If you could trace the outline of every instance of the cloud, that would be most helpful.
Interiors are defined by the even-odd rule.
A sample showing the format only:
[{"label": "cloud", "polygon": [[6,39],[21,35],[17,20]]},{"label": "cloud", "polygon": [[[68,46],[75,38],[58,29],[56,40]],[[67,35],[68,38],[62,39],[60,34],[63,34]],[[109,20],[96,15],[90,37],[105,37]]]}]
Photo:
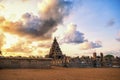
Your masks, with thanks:
[{"label": "cloud", "polygon": [[40,5],[39,8],[40,9],[39,12],[40,16],[39,18],[34,16],[32,16],[29,14],[28,13],[23,15],[24,17],[22,18],[27,19],[27,21],[25,26],[26,27],[20,30],[23,31],[25,33],[37,36],[41,36],[45,38],[50,38],[52,34],[56,29],[56,26],[63,21],[64,17],[68,15],[69,13],[70,7],[72,4],[71,2],[62,0],[51,0],[53,1],[47,0],[42,0],[42,2],[38,5]]},{"label": "cloud", "polygon": [[5,51],[9,52],[13,52],[20,53],[18,52],[27,53],[29,56],[29,54],[33,54],[33,55],[40,52],[41,51],[43,51],[50,48],[50,41],[49,40],[47,41],[33,41],[28,39],[24,39],[23,37],[23,39],[19,38],[19,41],[11,46],[11,47],[5,49]]},{"label": "cloud", "polygon": [[4,33],[5,37],[4,36],[5,41],[3,45],[2,46],[2,50],[3,50],[9,53],[14,53],[15,51],[16,54],[21,53],[27,53],[29,56],[29,54],[33,55],[37,53],[39,53],[39,51],[44,51],[50,48],[50,46],[51,40],[43,40],[45,41],[39,40],[33,40],[28,38],[22,37],[20,37],[16,35],[12,35],[8,33]]},{"label": "cloud", "polygon": [[5,38],[4,34],[0,32],[0,51],[5,42],[4,39]]},{"label": "cloud", "polygon": [[70,24],[67,28],[66,32],[62,35],[62,37],[60,41],[62,43],[77,43],[75,44],[80,43],[84,43],[82,42],[87,41],[84,36],[84,33],[81,33],[79,30],[78,32],[76,28],[78,27],[74,24]]},{"label": "cloud", "polygon": [[115,19],[110,19],[107,24],[108,27],[114,26],[115,22]]},{"label": "cloud", "polygon": [[30,1],[28,0],[20,0],[23,2]]},{"label": "cloud", "polygon": [[120,42],[120,38],[115,39]]},{"label": "cloud", "polygon": [[2,4],[0,4],[0,10],[5,9],[5,6]]},{"label": "cloud", "polygon": [[120,30],[117,35],[117,36],[116,40],[120,42]]},{"label": "cloud", "polygon": [[47,0],[41,0],[43,1],[39,4],[38,8],[39,6],[40,11],[39,12],[42,19],[43,20],[51,20],[51,19],[55,21],[56,22],[62,22],[62,19],[69,14],[69,12],[72,7],[72,2],[67,0],[51,0],[53,1]]},{"label": "cloud", "polygon": [[86,42],[80,44],[80,49],[82,50],[86,50],[95,48],[99,48],[103,46],[102,45],[101,41],[91,42],[86,41]]},{"label": "cloud", "polygon": [[1,3],[3,0],[0,0]]},{"label": "cloud", "polygon": [[51,46],[51,41],[49,41],[45,42],[39,43],[38,47],[46,48],[50,48]]},{"label": "cloud", "polygon": [[0,23],[3,23],[4,20],[5,22],[5,18],[1,16],[0,17]]},{"label": "cloud", "polygon": [[21,52],[28,53],[32,52],[32,49],[31,49],[29,44],[31,44],[25,41],[20,41],[11,47],[6,49],[7,52]]},{"label": "cloud", "polygon": [[7,21],[4,17],[0,17],[0,29],[4,32],[14,33],[13,34],[19,33],[19,29],[22,27],[22,23],[20,22],[15,22]]},{"label": "cloud", "polygon": [[72,7],[72,3],[71,1],[61,0],[51,0],[53,1],[47,0],[42,0],[40,4],[39,5],[39,16],[36,16],[31,13],[27,13],[23,14],[21,20],[19,21],[13,22],[5,20],[7,19],[1,18],[0,20],[2,20],[2,22],[0,22],[0,26],[3,31],[22,36],[26,36],[43,39],[50,39],[52,35],[56,30],[57,25],[62,23],[64,18],[65,17],[70,14],[70,10]]},{"label": "cloud", "polygon": [[120,49],[116,49],[118,50],[114,50],[106,51],[105,54],[110,54],[115,56],[119,56],[120,50]]}]

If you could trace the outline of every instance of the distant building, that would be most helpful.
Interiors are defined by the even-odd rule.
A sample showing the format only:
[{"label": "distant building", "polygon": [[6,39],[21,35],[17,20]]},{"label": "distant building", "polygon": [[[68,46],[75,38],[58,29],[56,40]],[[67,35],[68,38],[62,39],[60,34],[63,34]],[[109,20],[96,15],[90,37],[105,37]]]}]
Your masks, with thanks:
[{"label": "distant building", "polygon": [[48,58],[59,59],[63,59],[64,55],[63,55],[58,43],[56,38],[55,37],[52,45],[50,49],[50,51],[48,57]]}]

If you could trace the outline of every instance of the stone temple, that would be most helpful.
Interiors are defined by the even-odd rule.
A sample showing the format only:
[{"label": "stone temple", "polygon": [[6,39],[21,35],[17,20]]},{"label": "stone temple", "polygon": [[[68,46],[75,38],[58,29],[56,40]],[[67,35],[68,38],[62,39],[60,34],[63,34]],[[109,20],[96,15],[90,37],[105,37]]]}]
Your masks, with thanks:
[{"label": "stone temple", "polygon": [[49,56],[48,54],[48,58],[59,59],[63,59],[64,55],[63,55],[58,43],[56,37],[55,37],[52,45],[50,49]]},{"label": "stone temple", "polygon": [[24,57],[20,56],[14,57],[10,56],[8,57],[2,56],[2,52],[0,50],[0,69],[3,68],[51,68],[53,66],[69,67],[88,67],[86,68],[91,67],[115,67],[120,68],[120,57],[116,57],[112,56],[112,57],[108,55],[109,56],[103,56],[103,53],[100,53],[100,57],[99,55],[98,57],[96,52],[93,53],[93,57],[86,56],[78,57],[80,56],[76,57],[72,57],[63,55],[63,54],[60,48],[56,38],[55,37],[51,46],[49,54],[48,55],[47,54],[45,58],[35,57]]}]

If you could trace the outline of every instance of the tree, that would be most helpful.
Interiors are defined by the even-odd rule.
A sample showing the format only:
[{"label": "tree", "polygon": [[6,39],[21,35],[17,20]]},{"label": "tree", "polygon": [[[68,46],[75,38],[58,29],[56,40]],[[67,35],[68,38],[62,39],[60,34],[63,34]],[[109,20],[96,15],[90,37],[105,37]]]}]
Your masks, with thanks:
[{"label": "tree", "polygon": [[114,56],[110,54],[109,54],[104,57],[108,58],[114,58]]}]

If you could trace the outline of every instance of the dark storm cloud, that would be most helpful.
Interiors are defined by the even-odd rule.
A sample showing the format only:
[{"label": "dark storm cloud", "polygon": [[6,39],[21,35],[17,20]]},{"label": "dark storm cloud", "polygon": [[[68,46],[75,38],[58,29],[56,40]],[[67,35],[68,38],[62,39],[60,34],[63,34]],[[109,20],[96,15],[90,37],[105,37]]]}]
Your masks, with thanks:
[{"label": "dark storm cloud", "polygon": [[19,27],[19,32],[21,32],[25,34],[31,35],[37,37],[44,37],[45,39],[45,37],[49,38],[51,36],[52,32],[49,33],[51,34],[48,34],[50,30],[54,30],[55,25],[57,25],[57,21],[56,23],[55,21],[51,19],[52,20],[48,20],[44,21],[39,18],[39,17],[32,15],[28,13],[27,13],[23,15],[23,19],[25,23],[26,24],[22,24],[24,25],[20,28]]},{"label": "dark storm cloud", "polygon": [[[66,17],[68,15],[69,15],[70,10],[72,7],[72,2],[67,0],[55,0],[49,1],[47,4],[46,0],[42,0],[40,4],[39,16],[36,16],[30,13],[27,13],[23,14],[22,19],[21,21],[13,22],[8,22],[8,21],[6,22],[5,20],[3,21],[7,23],[4,25],[0,25],[2,30],[3,30],[10,33],[17,34],[21,36],[28,36],[35,37],[43,39],[47,39],[51,38],[52,34],[53,33],[54,33],[57,28],[56,27],[57,25],[62,23],[65,16]],[[44,4],[44,7],[41,5]],[[1,22],[0,22],[1,24],[3,23]]]},{"label": "dark storm cloud", "polygon": [[[45,9],[43,10],[40,9],[39,14],[40,12],[40,17],[34,16],[28,13],[27,13],[23,15],[23,19],[26,19],[26,23],[23,28],[18,29],[21,30],[19,31],[24,33],[26,34],[29,34],[34,36],[38,36],[36,37],[40,36],[40,37],[42,36],[44,38],[50,38],[52,34],[56,29],[56,26],[61,23],[62,23],[63,20],[65,16],[67,16],[69,13],[69,11],[72,5],[72,2],[63,0],[52,0],[54,1],[53,3],[51,2],[43,8]],[[43,1],[42,3],[44,3],[44,0]],[[50,4],[51,6],[48,5]]]}]

